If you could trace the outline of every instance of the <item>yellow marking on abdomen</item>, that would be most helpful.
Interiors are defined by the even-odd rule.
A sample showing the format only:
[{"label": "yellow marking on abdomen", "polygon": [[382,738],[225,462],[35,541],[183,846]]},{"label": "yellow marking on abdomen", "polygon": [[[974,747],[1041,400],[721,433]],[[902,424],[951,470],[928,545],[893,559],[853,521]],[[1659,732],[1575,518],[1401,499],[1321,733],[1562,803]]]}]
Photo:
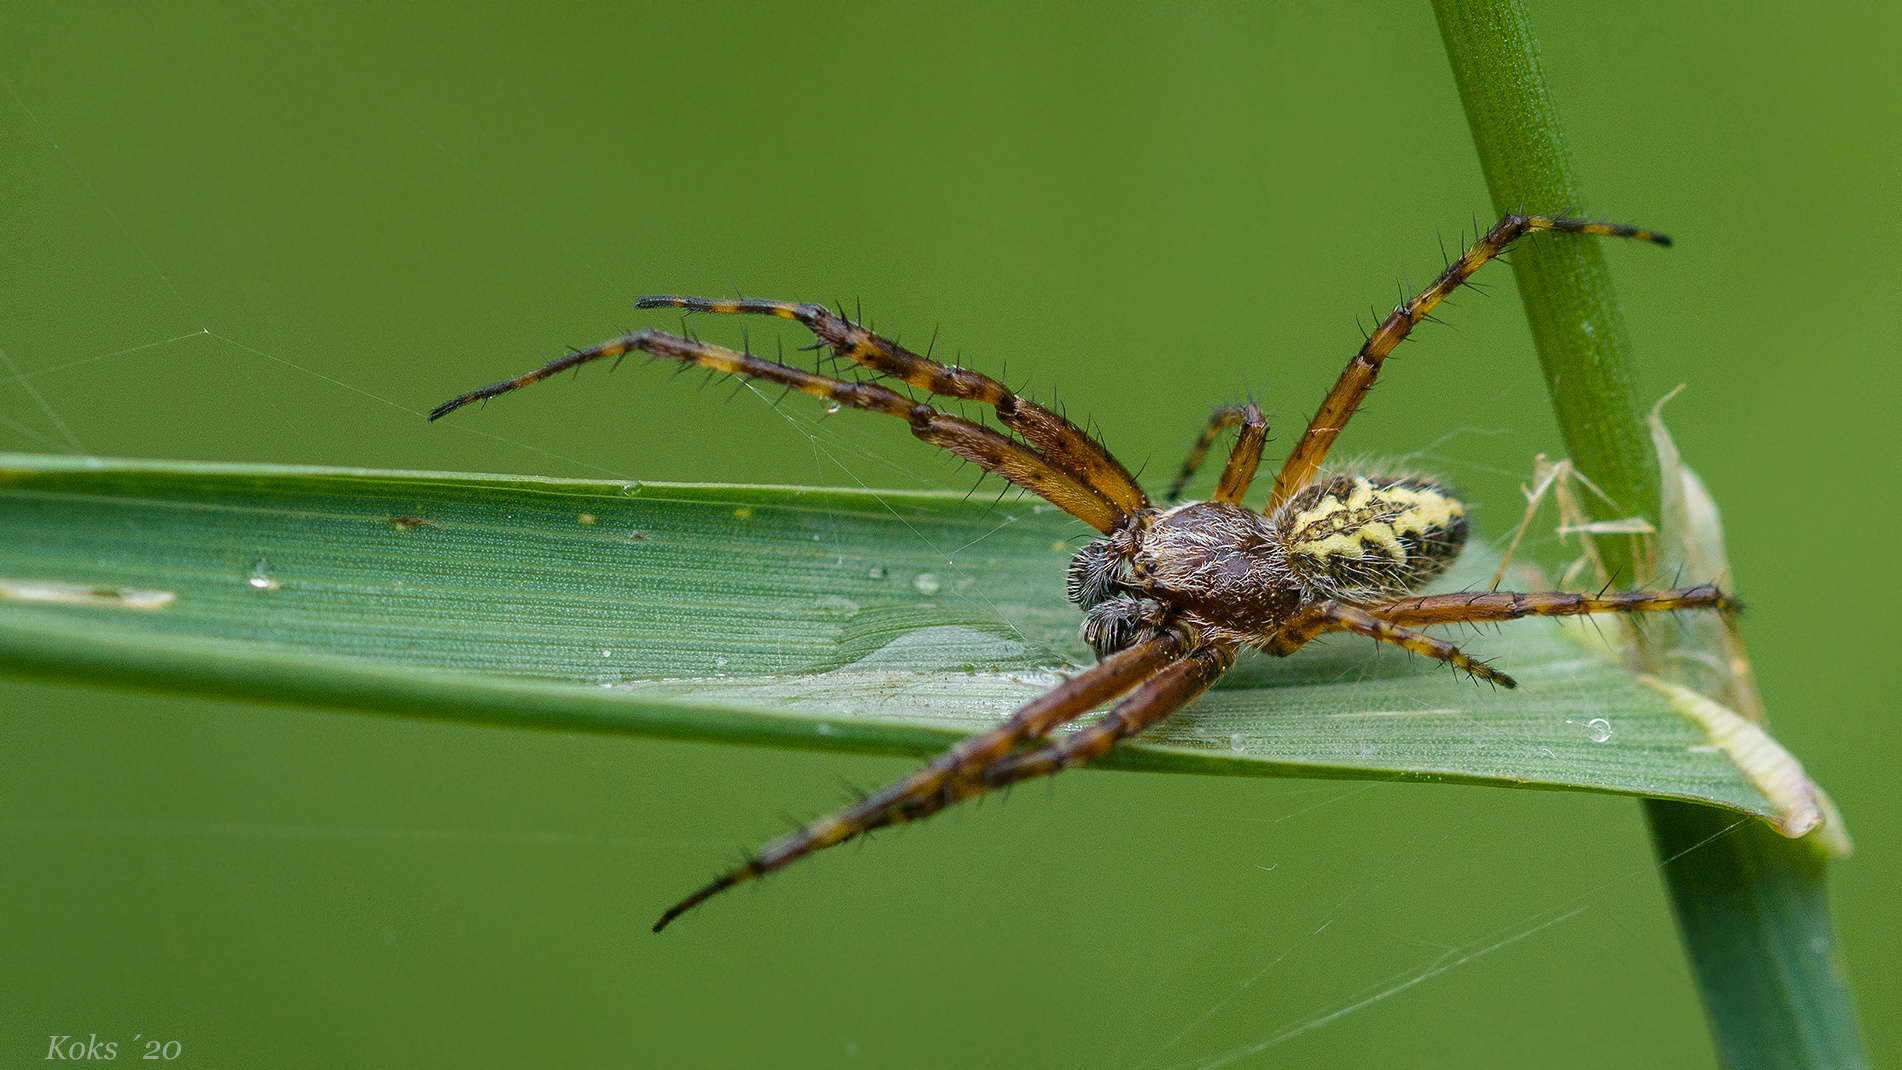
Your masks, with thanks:
[{"label": "yellow marking on abdomen", "polygon": [[[1295,516],[1287,549],[1290,553],[1317,558],[1340,557],[1358,561],[1373,551],[1397,564],[1405,564],[1408,555],[1400,538],[1405,535],[1421,536],[1451,527],[1464,516],[1463,503],[1434,489],[1399,486],[1379,487],[1364,477],[1357,477],[1345,500],[1331,493]],[[1327,529],[1325,534],[1311,538],[1298,537],[1318,524]]]}]

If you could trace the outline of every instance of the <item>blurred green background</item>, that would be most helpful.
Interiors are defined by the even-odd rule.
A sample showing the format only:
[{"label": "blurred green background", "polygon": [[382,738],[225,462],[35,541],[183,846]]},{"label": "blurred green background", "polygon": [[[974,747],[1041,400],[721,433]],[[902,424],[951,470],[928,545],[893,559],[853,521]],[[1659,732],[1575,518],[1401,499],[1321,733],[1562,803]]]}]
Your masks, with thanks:
[{"label": "blurred green background", "polygon": [[[834,299],[1094,420],[1120,456],[1168,472],[1212,404],[1258,393],[1287,443],[1403,277],[1424,282],[1487,199],[1427,5],[580,6],[546,10],[261,2],[175,6],[7,3],[0,12],[0,449],[664,479],[960,487],[971,478],[888,421],[842,416],[636,366],[541,388],[431,426],[418,414],[444,398],[629,326],[676,322],[631,311],[634,295],[666,291]],[[522,732],[0,682],[0,1067],[42,1060],[49,1035],[177,1040],[193,1066],[827,1064],[958,1066],[1710,1065],[1708,1043],[1635,805],[1624,799],[1475,789],[1085,773],[804,865],[652,937],[653,914],[733,854],[836,802],[838,777],[869,785],[902,773],[906,761]],[[1609,252],[1651,396],[1689,382],[1668,417],[1726,511],[1736,583],[1775,729],[1842,805],[1860,852],[1835,870],[1836,914],[1875,1065],[1902,1061],[1894,645],[1898,271],[1902,257],[1902,14],[1890,5],[1530,4],[1594,214],[1669,230],[1680,245]],[[1493,537],[1510,530],[1533,453],[1562,450],[1505,270],[1401,351],[1343,450],[1414,458],[1465,488]]]}]

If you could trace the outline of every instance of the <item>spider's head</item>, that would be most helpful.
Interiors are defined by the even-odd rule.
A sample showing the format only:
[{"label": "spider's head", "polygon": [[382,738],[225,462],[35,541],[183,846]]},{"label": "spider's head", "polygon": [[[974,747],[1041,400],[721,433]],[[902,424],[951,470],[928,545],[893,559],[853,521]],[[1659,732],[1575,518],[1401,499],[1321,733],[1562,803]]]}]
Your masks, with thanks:
[{"label": "spider's head", "polygon": [[1086,614],[1079,633],[1100,659],[1154,634],[1169,618],[1166,606],[1144,594],[1131,559],[1132,550],[1139,540],[1135,532],[1127,530],[1087,544],[1073,556],[1068,573],[1067,594]]}]

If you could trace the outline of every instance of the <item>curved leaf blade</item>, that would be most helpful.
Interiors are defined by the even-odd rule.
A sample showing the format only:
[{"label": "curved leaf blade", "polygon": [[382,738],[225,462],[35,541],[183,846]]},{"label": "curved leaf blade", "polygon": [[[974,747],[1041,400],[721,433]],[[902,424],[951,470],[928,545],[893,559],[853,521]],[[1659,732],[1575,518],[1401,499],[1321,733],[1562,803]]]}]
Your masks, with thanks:
[{"label": "curved leaf blade", "polygon": [[[1041,502],[974,502],[953,494],[608,482],[479,475],[82,459],[0,455],[0,668],[35,675],[482,723],[883,753],[923,753],[988,725],[1086,660],[1062,586],[1068,557],[1090,532]],[[1530,621],[1461,641],[1519,677],[1519,690],[1495,692],[1364,642],[1335,637],[1288,659],[1247,659],[1212,692],[1103,764],[1117,767],[1251,775],[1432,780],[1696,799],[1767,817],[1774,809],[1739,770],[1661,696],[1546,623]],[[1453,586],[1491,574],[1485,561],[1470,562],[1448,579]]]}]

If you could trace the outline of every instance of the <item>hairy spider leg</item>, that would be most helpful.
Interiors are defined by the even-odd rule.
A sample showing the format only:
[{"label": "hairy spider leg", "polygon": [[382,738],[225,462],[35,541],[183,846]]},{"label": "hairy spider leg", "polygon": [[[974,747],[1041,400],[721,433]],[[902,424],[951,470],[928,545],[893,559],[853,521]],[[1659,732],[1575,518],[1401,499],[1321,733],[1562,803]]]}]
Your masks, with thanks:
[{"label": "hairy spider leg", "polygon": [[1635,591],[1592,595],[1561,591],[1526,593],[1493,591],[1443,594],[1408,598],[1366,608],[1368,613],[1390,623],[1415,627],[1439,624],[1499,622],[1530,616],[1567,616],[1610,612],[1637,613],[1709,608],[1729,615],[1739,613],[1742,607],[1715,585],[1700,586],[1651,592]]},{"label": "hairy spider leg", "polygon": [[994,789],[1093,762],[1123,740],[1135,736],[1199,696],[1232,666],[1236,653],[1231,647],[1199,646],[1142,682],[1099,721],[1036,749],[1009,754],[983,771],[985,788]]},{"label": "hairy spider leg", "polygon": [[1549,216],[1509,214],[1470,247],[1423,292],[1394,309],[1351,360],[1279,472],[1266,512],[1271,513],[1313,478],[1335,440],[1371,389],[1385,358],[1446,297],[1519,238],[1535,232],[1552,231],[1634,238],[1665,246],[1672,244],[1667,235],[1629,226]]},{"label": "hairy spider leg", "polygon": [[801,858],[879,828],[925,818],[957,802],[988,790],[980,775],[1024,740],[1042,738],[1051,730],[1124,693],[1177,661],[1187,645],[1184,639],[1172,632],[1121,650],[1028,703],[1000,726],[963,740],[928,765],[838,813],[819,820],[775,842],[666,911],[653,928],[656,933],[685,912],[726,889],[784,867]]},{"label": "hairy spider leg", "polygon": [[822,345],[870,370],[938,395],[992,405],[1001,423],[1025,439],[1054,466],[1069,473],[1130,517],[1149,505],[1148,500],[1129,472],[1104,446],[1062,415],[1020,396],[989,376],[969,369],[946,365],[912,352],[816,304],[757,299],[720,300],[658,294],[638,299],[637,309],[674,308],[713,314],[760,314],[795,320],[808,329]]},{"label": "hairy spider leg", "polygon": [[1242,422],[1244,418],[1244,407],[1231,405],[1216,408],[1211,414],[1164,496],[1164,504],[1173,506],[1181,500],[1188,484],[1192,481],[1221,432]]},{"label": "hairy spider leg", "polygon": [[1251,402],[1244,407],[1243,421],[1213,495],[1214,500],[1238,505],[1248,492],[1259,466],[1267,438],[1267,421],[1258,407]]},{"label": "hairy spider leg", "polygon": [[740,352],[647,328],[565,356],[531,372],[460,396],[437,406],[428,416],[435,420],[471,402],[490,399],[591,361],[620,357],[635,350],[718,372],[767,381],[848,406],[906,419],[916,437],[950,452],[1041,497],[1102,532],[1114,532],[1127,518],[1123,510],[1100,492],[1054,464],[1042,454],[1002,434],[961,417],[942,412],[875,383],[849,382]]},{"label": "hairy spider leg", "polygon": [[1382,619],[1366,609],[1331,600],[1307,604],[1286,623],[1269,648],[1273,654],[1286,656],[1321,634],[1337,631],[1348,631],[1401,647],[1411,652],[1445,662],[1475,678],[1510,688],[1518,686],[1514,679],[1465,654],[1453,643]]},{"label": "hairy spider leg", "polygon": [[1332,601],[1309,604],[1287,623],[1270,649],[1277,654],[1288,654],[1320,634],[1331,631],[1352,631],[1450,664],[1480,679],[1515,688],[1515,680],[1464,654],[1454,644],[1413,629],[1444,624],[1502,622],[1529,616],[1568,616],[1609,612],[1638,613],[1711,608],[1730,615],[1740,611],[1740,605],[1712,584],[1694,587],[1652,592],[1625,592],[1593,595],[1568,592],[1463,592],[1408,598],[1365,608]]},{"label": "hairy spider leg", "polygon": [[1260,462],[1266,440],[1267,426],[1266,418],[1255,404],[1251,402],[1242,406],[1225,406],[1213,412],[1165,495],[1165,503],[1171,506],[1179,502],[1187,485],[1194,477],[1220,433],[1230,427],[1241,426],[1213,499],[1237,504],[1246,495]]}]

